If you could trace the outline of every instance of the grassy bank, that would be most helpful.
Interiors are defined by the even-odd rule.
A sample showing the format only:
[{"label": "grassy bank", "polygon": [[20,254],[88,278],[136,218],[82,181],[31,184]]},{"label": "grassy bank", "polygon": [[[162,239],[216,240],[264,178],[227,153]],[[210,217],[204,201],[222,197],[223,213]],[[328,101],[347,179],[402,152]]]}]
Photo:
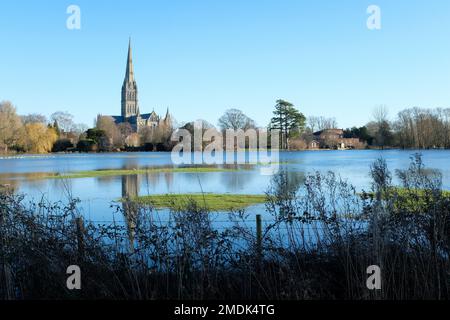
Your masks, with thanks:
[{"label": "grassy bank", "polygon": [[401,212],[406,211],[413,213],[421,213],[427,209],[431,203],[435,202],[437,198],[441,199],[444,201],[450,201],[450,191],[444,190],[430,190],[410,188],[395,187],[391,187],[384,190],[380,190],[378,194],[371,192],[360,194],[363,199],[368,199],[375,200],[377,197],[384,201],[389,201],[396,210]]},{"label": "grassy bank", "polygon": [[51,179],[66,179],[89,178],[98,177],[115,176],[136,175],[145,174],[168,173],[200,173],[223,172],[236,171],[239,169],[229,168],[205,167],[184,167],[168,168],[163,168],[135,169],[125,169],[103,170],[99,170],[81,171],[69,173],[60,173],[52,175],[45,176],[44,178]]},{"label": "grassy bank", "polygon": [[225,172],[232,172],[240,170],[248,170],[245,168],[234,168],[204,167],[154,167],[156,168],[140,169],[113,169],[81,171],[71,172],[65,173],[39,172],[0,174],[0,179],[8,180],[17,178],[29,180],[58,179],[67,179],[90,178],[100,177],[117,176],[138,175],[147,174],[170,173],[202,173]]},{"label": "grassy bank", "polygon": [[131,200],[141,204],[150,205],[156,208],[169,208],[177,211],[187,207],[188,204],[193,202],[197,205],[211,211],[222,211],[243,209],[253,205],[264,203],[266,199],[266,195],[255,195],[233,194],[168,194],[164,195],[154,195],[138,197]]}]

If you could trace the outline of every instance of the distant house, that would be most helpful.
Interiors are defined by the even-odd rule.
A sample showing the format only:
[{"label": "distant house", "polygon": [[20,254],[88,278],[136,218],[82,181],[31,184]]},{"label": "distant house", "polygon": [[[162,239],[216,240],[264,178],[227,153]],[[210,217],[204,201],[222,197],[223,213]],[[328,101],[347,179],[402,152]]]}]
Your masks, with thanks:
[{"label": "distant house", "polygon": [[318,142],[321,148],[340,149],[353,149],[360,148],[364,144],[357,138],[344,138],[344,129],[326,129],[313,133],[314,139],[311,145],[312,147],[313,142]]},{"label": "distant house", "polygon": [[314,136],[322,138],[330,137],[343,138],[344,134],[344,130],[342,129],[323,129],[325,130],[318,131],[314,133]]},{"label": "distant house", "polygon": [[320,141],[319,141],[315,139],[313,140],[309,143],[309,149],[320,149]]}]

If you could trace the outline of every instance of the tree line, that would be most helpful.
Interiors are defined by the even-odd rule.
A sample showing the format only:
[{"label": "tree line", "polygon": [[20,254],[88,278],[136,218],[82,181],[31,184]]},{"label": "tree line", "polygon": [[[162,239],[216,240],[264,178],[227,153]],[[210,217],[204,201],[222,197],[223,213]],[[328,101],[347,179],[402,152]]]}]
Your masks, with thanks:
[{"label": "tree line", "polygon": [[[82,124],[76,124],[71,114],[59,111],[52,114],[49,120],[41,114],[18,115],[16,109],[10,101],[2,101],[0,105],[0,152],[6,153],[13,152],[38,153],[75,151],[90,152],[131,151],[170,151],[175,143],[171,139],[172,131],[177,128],[194,132],[194,121],[180,124],[172,123],[168,126],[162,123],[156,127],[145,127],[136,133],[129,123],[116,124],[112,117],[98,115],[92,128]],[[446,148],[450,150],[450,109],[426,109],[415,107],[400,111],[394,120],[390,120],[386,106],[377,106],[372,113],[372,119],[365,126],[343,129],[343,138],[353,138],[361,140],[361,147],[417,149]],[[325,130],[339,128],[336,119],[320,116],[306,116],[291,102],[280,99],[275,102],[273,116],[269,124],[263,127],[271,132],[276,129],[280,139],[280,148],[285,149],[308,149],[310,144],[315,138],[315,133]],[[217,125],[222,132],[228,129],[239,130],[258,129],[256,122],[238,108],[227,109],[218,120]],[[216,127],[202,119],[203,129]]]},{"label": "tree line", "polygon": [[[366,147],[379,148],[426,149],[433,149],[437,148],[446,149],[450,149],[450,108],[423,108],[415,107],[405,109],[399,112],[393,120],[389,119],[389,111],[386,106],[382,105],[374,108],[372,115],[372,119],[365,126],[348,128],[343,130],[343,138],[355,138],[360,140]],[[303,114],[299,115],[291,115],[291,120],[297,119],[296,129],[290,133],[284,134],[291,139],[292,144],[303,141],[302,147],[306,148],[306,144],[312,140],[315,132],[331,129],[339,128],[336,118],[318,117],[314,116],[308,117],[305,125]],[[276,120],[278,116],[279,112],[276,106],[274,113],[275,128],[281,120]],[[285,144],[285,148],[290,147]],[[293,108],[292,104],[289,108]]]},{"label": "tree line", "polygon": [[[16,112],[16,108],[9,102],[0,102],[0,148],[4,153],[8,153],[9,151],[35,153],[44,153],[51,152],[54,145],[58,139],[59,132],[59,128],[48,123],[47,119],[41,115],[33,114],[20,117]],[[56,112],[53,116],[55,120],[60,115]]]},{"label": "tree line", "polygon": [[78,124],[74,122],[74,116],[67,112],[59,111],[52,114],[49,119],[45,115],[37,114],[19,115],[14,105],[8,101],[2,101],[0,105],[0,153],[35,153],[40,154],[54,152],[106,152],[146,148],[150,151],[157,150],[170,150],[170,143],[171,129],[161,123],[157,128],[145,128],[138,133],[134,131],[129,123],[116,124],[112,117],[99,115],[91,128],[84,124]]},{"label": "tree line", "polygon": [[136,132],[130,123],[126,122],[117,124],[112,117],[106,116],[98,115],[93,128],[87,130],[81,137],[78,147],[79,151],[100,151],[104,152],[115,151],[166,151],[171,149],[172,145],[171,140],[172,128],[175,123],[167,124],[162,122],[156,127],[145,127]]},{"label": "tree line", "polygon": [[446,149],[450,149],[450,108],[445,109],[439,108],[422,108],[416,107],[403,110],[398,113],[394,120],[389,120],[388,113],[388,109],[384,106],[379,106],[375,108],[372,117],[374,119],[364,126],[359,128],[355,127],[345,130],[344,133],[347,137],[352,137],[359,138],[367,142],[369,146],[384,148],[388,147],[392,148],[411,149],[434,149],[439,148]]}]

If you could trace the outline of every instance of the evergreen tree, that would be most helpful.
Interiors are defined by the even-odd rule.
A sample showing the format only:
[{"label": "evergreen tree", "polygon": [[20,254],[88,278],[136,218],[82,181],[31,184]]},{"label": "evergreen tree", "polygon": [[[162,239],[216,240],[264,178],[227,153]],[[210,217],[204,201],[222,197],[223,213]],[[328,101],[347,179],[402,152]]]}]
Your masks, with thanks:
[{"label": "evergreen tree", "polygon": [[299,135],[303,130],[305,126],[306,119],[304,115],[295,108],[293,104],[287,101],[281,99],[276,101],[274,116],[271,121],[270,128],[272,130],[279,130],[281,146],[284,150],[289,148],[289,138]]}]

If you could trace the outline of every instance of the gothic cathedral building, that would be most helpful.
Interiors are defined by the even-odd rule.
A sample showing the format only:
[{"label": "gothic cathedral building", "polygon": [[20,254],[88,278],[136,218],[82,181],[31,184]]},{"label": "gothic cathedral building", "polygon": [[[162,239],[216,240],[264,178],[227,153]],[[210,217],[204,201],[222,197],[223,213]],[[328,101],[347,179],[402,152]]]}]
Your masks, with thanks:
[{"label": "gothic cathedral building", "polygon": [[153,111],[152,113],[144,114],[140,114],[138,95],[138,89],[134,75],[134,71],[132,57],[131,40],[129,41],[128,53],[125,77],[122,87],[121,94],[121,116],[112,116],[116,124],[129,123],[135,132],[137,132],[146,127],[155,128],[162,126],[167,129],[171,129],[172,125],[172,119],[168,109],[164,118],[162,118]]}]

